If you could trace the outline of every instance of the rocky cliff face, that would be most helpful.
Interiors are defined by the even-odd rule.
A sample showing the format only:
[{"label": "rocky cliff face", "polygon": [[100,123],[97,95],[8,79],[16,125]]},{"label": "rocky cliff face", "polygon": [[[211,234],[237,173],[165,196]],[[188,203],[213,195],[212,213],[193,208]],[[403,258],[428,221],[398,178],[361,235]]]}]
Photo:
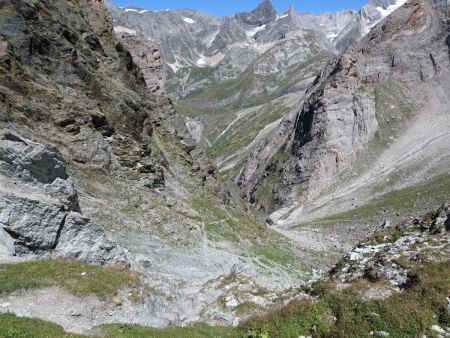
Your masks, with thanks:
[{"label": "rocky cliff face", "polygon": [[248,13],[239,13],[235,15],[237,19],[245,24],[261,26],[266,24],[276,19],[278,15],[274,8],[269,0],[266,0],[261,2],[257,8],[253,11]]},{"label": "rocky cliff face", "polygon": [[[133,34],[151,37],[160,43],[162,60],[165,71],[165,86],[169,95],[178,98],[177,110],[185,116],[197,142],[210,156],[226,178],[236,175],[242,168],[240,164],[243,157],[250,156],[257,142],[272,131],[302,97],[306,89],[331,57],[366,35],[375,24],[388,16],[403,4],[403,1],[371,2],[358,12],[347,10],[319,15],[298,12],[291,6],[283,14],[277,14],[269,1],[264,1],[253,11],[225,18],[217,18],[193,11],[181,11],[175,10],[155,12],[128,8],[118,8],[110,5],[117,31],[128,31]],[[159,28],[163,24],[171,29],[171,35]],[[190,41],[188,49],[184,41]],[[210,36],[205,33],[209,28]]]},{"label": "rocky cliff face", "polygon": [[[267,1],[254,11],[222,20],[194,11],[147,12],[143,10],[110,8],[116,18],[115,34],[104,1],[0,0],[0,130],[4,130],[0,139],[0,254],[76,258],[104,264],[128,261],[127,249],[133,258],[133,267],[142,272],[154,293],[147,298],[139,323],[158,326],[206,321],[211,324],[232,324],[252,313],[245,312],[245,305],[267,306],[296,296],[282,290],[312,277],[336,259],[337,253],[353,245],[383,217],[397,217],[404,208],[420,208],[421,197],[441,199],[448,191],[449,81],[448,5],[437,6],[430,0],[411,0],[384,20],[385,12],[364,14],[372,21],[382,20],[362,41],[328,63],[327,57],[338,48],[336,36],[357,37],[361,30],[351,28],[355,13],[351,11],[317,17],[296,13],[292,8],[278,16]],[[181,119],[169,98],[159,95],[158,53],[146,37],[160,35],[161,59],[171,82],[191,74],[190,89],[207,86],[212,63],[220,65],[212,71],[221,86],[191,95],[192,106],[182,106],[190,101],[177,102],[177,108],[187,114]],[[199,142],[212,146],[208,149],[221,164],[222,175],[238,173],[234,181],[240,189],[225,189],[217,178],[218,172],[201,148],[196,148],[190,133]],[[260,208],[267,221],[265,225],[235,191]],[[149,16],[154,21],[137,32],[136,19]],[[375,195],[376,216],[369,207],[355,204],[370,201]],[[383,3],[383,10],[390,10],[401,2]],[[199,114],[197,106],[206,104],[204,113]],[[302,219],[312,223],[295,227]],[[349,212],[335,217],[336,210]]]},{"label": "rocky cliff face", "polygon": [[[230,275],[244,281],[246,288],[240,297],[247,299],[263,286],[275,291],[311,273],[296,259],[299,254],[286,238],[261,225],[244,203],[221,186],[216,169],[195,146],[183,119],[177,115],[170,99],[150,92],[145,81],[157,75],[149,67],[142,72],[135,62],[137,56],[144,55],[144,63],[159,56],[148,45],[140,53],[131,37],[134,57],[117,37],[111,25],[111,21],[103,1],[54,1],[2,0],[0,4],[0,129],[12,130],[2,142],[2,161],[16,165],[16,160],[28,151],[36,156],[31,163],[20,163],[20,174],[32,173],[32,182],[19,180],[10,169],[1,179],[17,181],[17,190],[1,191],[0,213],[1,217],[0,251],[77,258],[100,263],[119,262],[124,250],[128,250],[133,258],[133,267],[145,274],[151,287],[159,291],[147,301],[152,315],[142,317],[145,324],[162,325],[203,321],[230,324],[241,316],[236,309],[239,304],[223,307],[222,300],[235,290],[223,288],[219,281]],[[44,158],[52,165],[52,173],[47,173]],[[51,149],[51,157],[37,149]],[[262,271],[260,260],[271,267]],[[37,182],[41,174],[46,180]],[[261,303],[269,299],[269,291]]]},{"label": "rocky cliff face", "polygon": [[[427,81],[445,76],[449,69],[448,46],[446,42],[448,34],[448,10],[446,6],[437,6],[433,1],[411,0],[375,27],[363,40],[329,63],[312,85],[297,112],[286,117],[278,133],[279,137],[266,140],[262,143],[259,151],[248,159],[236,181],[246,196],[251,200],[257,199],[258,191],[269,188],[274,193],[273,198],[269,205],[269,210],[292,203],[299,198],[303,201],[314,199],[331,186],[342,173],[352,167],[359,155],[376,136],[382,122],[378,88],[381,84],[392,83],[400,83]],[[275,184],[266,185],[268,179],[274,176],[280,177]],[[401,100],[406,98],[398,98],[397,107],[393,102],[392,107],[401,109]],[[446,80],[439,85],[446,89]]]},{"label": "rocky cliff face", "polygon": [[142,72],[147,86],[152,93],[160,95],[165,95],[164,86],[164,82],[163,65],[162,65],[159,47],[154,42],[149,39],[140,38],[132,34],[118,32],[117,34],[119,38],[132,55],[134,62],[138,65]]}]

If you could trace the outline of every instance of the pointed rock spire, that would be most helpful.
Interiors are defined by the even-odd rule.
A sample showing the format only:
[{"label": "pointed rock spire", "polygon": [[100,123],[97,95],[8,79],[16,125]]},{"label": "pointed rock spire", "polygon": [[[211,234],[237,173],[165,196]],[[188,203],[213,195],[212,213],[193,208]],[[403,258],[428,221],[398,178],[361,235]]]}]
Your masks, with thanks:
[{"label": "pointed rock spire", "polygon": [[285,14],[291,15],[295,15],[296,13],[294,6],[291,4],[286,11]]},{"label": "pointed rock spire", "polygon": [[260,3],[256,9],[250,12],[240,13],[235,16],[242,22],[251,25],[257,25],[261,26],[275,20],[277,17],[277,13],[270,0],[265,0]]}]

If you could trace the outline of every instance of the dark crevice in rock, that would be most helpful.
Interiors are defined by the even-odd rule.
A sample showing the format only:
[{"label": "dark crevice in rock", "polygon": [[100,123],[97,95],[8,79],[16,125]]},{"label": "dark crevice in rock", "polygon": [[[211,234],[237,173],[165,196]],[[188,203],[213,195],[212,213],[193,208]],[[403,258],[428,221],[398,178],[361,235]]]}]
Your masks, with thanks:
[{"label": "dark crevice in rock", "polygon": [[304,145],[312,140],[311,132],[313,124],[314,118],[315,113],[318,109],[317,105],[310,105],[307,109],[302,112],[296,122],[296,130],[295,134],[296,146],[294,150],[295,153]]},{"label": "dark crevice in rock", "polygon": [[23,234],[17,232],[12,229],[7,227],[3,227],[3,228],[8,235],[14,240],[14,247],[17,253],[21,254],[22,253],[30,253],[28,252],[37,253],[43,250],[39,245],[33,245],[33,243],[30,238],[26,237],[24,239]]},{"label": "dark crevice in rock", "polygon": [[1,138],[8,141],[19,142],[24,144],[25,145],[29,144],[24,140],[18,136],[13,133],[6,131],[1,136]]},{"label": "dark crevice in rock", "polygon": [[435,59],[433,55],[432,54],[431,52],[430,55],[430,59],[432,63],[435,73],[435,76],[438,72],[438,67]]},{"label": "dark crevice in rock", "polygon": [[66,29],[64,29],[62,34],[64,38],[70,42],[70,43],[75,44],[78,42],[79,38],[79,36],[74,32],[70,30]]},{"label": "dark crevice in rock", "polygon": [[57,231],[57,232],[54,243],[51,249],[55,250],[59,242],[60,237],[66,221],[67,215],[66,213],[63,218]]},{"label": "dark crevice in rock", "polygon": [[449,57],[450,59],[450,35],[448,35],[446,39],[446,43],[449,49],[448,51]]},{"label": "dark crevice in rock", "polygon": [[102,135],[108,137],[114,134],[114,129],[110,126],[106,117],[105,116],[97,115],[91,115],[91,120],[94,128],[102,133]]},{"label": "dark crevice in rock", "polygon": [[100,42],[95,34],[89,34],[84,38],[86,42],[93,50],[98,52],[106,56],[105,52]]}]

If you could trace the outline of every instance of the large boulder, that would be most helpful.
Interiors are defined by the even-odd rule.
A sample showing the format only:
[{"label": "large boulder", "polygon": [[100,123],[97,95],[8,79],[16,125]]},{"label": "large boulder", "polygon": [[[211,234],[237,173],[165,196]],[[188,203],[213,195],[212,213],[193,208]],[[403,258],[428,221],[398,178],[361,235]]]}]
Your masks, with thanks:
[{"label": "large boulder", "polygon": [[63,158],[59,151],[53,146],[33,142],[12,131],[5,130],[0,132],[0,253],[12,255],[31,254],[76,259],[99,264],[122,264],[129,265],[127,256],[123,250],[107,238],[101,226],[82,216],[78,201],[76,189],[67,174]]},{"label": "large boulder", "polygon": [[14,194],[6,194],[0,191],[0,225],[15,241],[15,245],[18,252],[50,250],[56,246],[58,232],[65,219],[65,212],[59,206],[49,203],[43,202],[29,198],[20,197]]},{"label": "large boulder", "polygon": [[10,130],[4,130],[0,132],[0,178],[4,178],[9,182],[13,182],[17,186],[12,189],[17,193],[24,185],[26,190],[35,192],[34,196],[43,193],[58,201],[64,209],[80,211],[77,193],[72,182],[67,176],[65,164],[61,154],[54,146],[37,143],[27,139]]},{"label": "large boulder", "polygon": [[98,224],[94,223],[89,219],[78,213],[72,212],[66,216],[64,225],[61,230],[55,253],[58,256],[102,264],[126,264],[127,260],[123,250],[105,237],[103,229]]},{"label": "large boulder", "polygon": [[0,133],[0,171],[8,175],[13,175],[27,181],[36,181],[45,184],[54,182],[56,178],[67,179],[67,176],[63,158],[56,148],[52,146],[35,143],[23,138],[8,130],[6,130]]}]

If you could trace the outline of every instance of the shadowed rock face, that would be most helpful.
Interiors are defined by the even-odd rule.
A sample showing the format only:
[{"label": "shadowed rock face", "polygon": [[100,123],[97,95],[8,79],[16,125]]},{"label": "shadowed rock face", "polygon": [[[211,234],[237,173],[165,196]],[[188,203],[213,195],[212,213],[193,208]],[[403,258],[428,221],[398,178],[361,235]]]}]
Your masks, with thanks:
[{"label": "shadowed rock face", "polygon": [[7,132],[2,135],[0,154],[0,159],[3,165],[0,168],[0,172],[2,172],[16,175],[20,175],[23,180],[35,180],[44,184],[51,183],[58,178],[63,180],[67,178],[65,170],[64,162],[61,156],[54,147],[50,146],[33,144],[24,140],[13,133]]},{"label": "shadowed rock face", "polygon": [[[448,10],[446,6],[436,7],[433,0],[411,0],[373,29],[362,41],[328,64],[317,79],[300,105],[296,114],[287,116],[279,132],[280,138],[262,141],[259,151],[253,156],[248,158],[236,180],[245,195],[252,201],[263,181],[275,174],[279,177],[277,185],[273,188],[274,197],[270,205],[282,206],[297,198],[293,192],[301,186],[306,190],[303,196],[311,199],[316,197],[344,171],[351,167],[360,151],[372,140],[379,127],[377,119],[373,91],[362,86],[379,84],[389,80],[409,82],[426,81],[438,77],[449,70],[449,63],[447,39],[448,35]],[[270,158],[277,152],[287,155],[280,161]]]},{"label": "shadowed rock face", "polygon": [[[156,195],[155,189],[165,191],[167,177],[174,182],[173,175],[165,172],[174,164],[174,170],[186,175],[185,183],[195,185],[209,176],[190,154],[193,142],[181,119],[175,116],[170,99],[152,94],[145,85],[145,79],[129,52],[113,33],[111,19],[103,1],[82,1],[75,3],[64,1],[2,1],[0,23],[1,54],[0,59],[0,127],[15,131],[2,134],[0,156],[0,174],[24,183],[28,181],[38,197],[16,194],[8,190],[2,203],[2,220],[21,248],[18,252],[38,252],[54,248],[60,237],[65,238],[62,225],[68,212],[80,212],[77,195],[66,171],[79,175],[77,183],[100,177],[114,177],[121,182],[125,182],[128,189],[142,189],[152,196]],[[115,261],[116,250],[103,239],[98,244],[94,238],[100,238],[100,228],[92,221],[78,220],[74,224],[84,224],[79,231],[69,233],[82,240],[92,237],[79,253],[75,247],[57,251],[63,256],[100,262]],[[45,220],[41,238],[36,237],[41,220]],[[164,156],[173,156],[175,164]],[[170,150],[161,150],[170,144]],[[196,175],[191,170],[195,166]],[[27,218],[24,214],[34,215]]]},{"label": "shadowed rock face", "polygon": [[158,45],[149,39],[141,38],[130,34],[118,33],[118,37],[130,52],[134,61],[141,69],[147,86],[152,94],[165,95],[163,80],[163,72],[160,51]]},{"label": "shadowed rock face", "polygon": [[[165,161],[155,142],[151,140],[156,127],[166,136],[185,143],[179,143],[181,153],[189,151],[192,141],[187,130],[175,114],[169,99],[151,94],[145,86],[145,81],[149,82],[152,89],[155,93],[162,88],[152,80],[160,80],[160,65],[148,66],[144,75],[135,63],[130,53],[113,33],[111,19],[103,1],[82,1],[78,4],[62,2],[35,2],[2,0],[2,17],[0,23],[0,36],[2,40],[2,56],[0,60],[0,123],[18,128],[32,130],[34,139],[49,140],[64,147],[58,147],[69,162],[74,162],[94,168],[133,168],[140,163],[152,168],[150,173],[146,170],[140,178],[145,179],[148,173],[163,178],[163,165]],[[134,50],[135,54],[144,59],[143,64],[149,59],[156,61],[160,58],[155,47],[150,44],[140,49]],[[69,18],[65,23],[59,19],[63,16]],[[106,139],[113,136],[114,141]],[[130,45],[137,46],[130,40]]]}]

